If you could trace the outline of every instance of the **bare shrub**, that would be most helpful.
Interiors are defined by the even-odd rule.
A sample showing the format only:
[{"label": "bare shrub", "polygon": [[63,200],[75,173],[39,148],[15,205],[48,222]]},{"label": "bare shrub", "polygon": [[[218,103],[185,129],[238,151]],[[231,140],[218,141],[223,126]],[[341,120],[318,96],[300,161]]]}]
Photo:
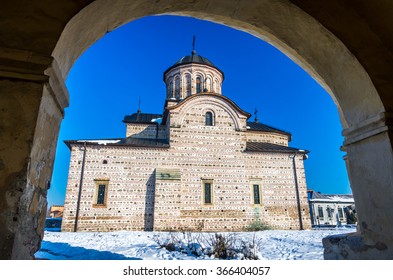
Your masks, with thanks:
[{"label": "bare shrub", "polygon": [[219,259],[232,259],[255,260],[259,259],[259,252],[262,248],[262,241],[257,239],[255,233],[252,240],[245,240],[241,239],[234,233],[227,234],[217,233],[199,233],[197,234],[189,232],[176,233],[170,232],[165,235],[161,234],[156,234],[151,238],[162,248],[164,248],[169,251],[177,251],[181,253],[198,257],[205,255],[205,256],[212,257]]},{"label": "bare shrub", "polygon": [[181,244],[181,240],[179,239],[178,234],[177,234],[173,232],[169,232],[165,237],[160,234],[154,234],[152,238],[152,240],[156,242],[160,247],[160,248],[164,248],[168,250],[169,251],[176,251],[178,248],[179,244]]},{"label": "bare shrub", "polygon": [[256,235],[255,232],[251,241],[252,242],[248,241],[241,240],[240,251],[241,249],[241,253],[240,259],[247,260],[256,260],[260,259],[259,256],[261,250],[263,245],[262,239],[258,239],[257,240]]}]

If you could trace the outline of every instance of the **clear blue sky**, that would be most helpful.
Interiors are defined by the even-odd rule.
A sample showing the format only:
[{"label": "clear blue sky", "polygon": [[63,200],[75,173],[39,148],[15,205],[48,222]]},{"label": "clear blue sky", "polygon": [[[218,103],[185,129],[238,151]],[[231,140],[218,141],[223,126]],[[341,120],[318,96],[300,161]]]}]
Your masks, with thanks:
[{"label": "clear blue sky", "polygon": [[292,140],[290,146],[310,151],[308,160],[305,161],[307,188],[324,193],[351,193],[343,155],[340,150],[343,140],[337,108],[328,94],[303,70],[277,49],[252,35],[221,25],[188,17],[166,16],[153,16],[136,20],[109,33],[89,48],[76,62],[71,70],[66,82],[70,95],[70,106],[66,111],[59,137],[51,188],[48,193],[48,205],[63,205],[67,181],[70,153],[63,140],[92,139],[125,137],[125,125],[122,121],[125,115],[131,114],[137,111],[139,98],[141,98],[141,111],[147,113],[162,113],[165,94],[165,86],[163,80],[163,72],[183,56],[190,54],[192,47],[192,37],[196,36],[196,52],[209,59],[226,74],[223,84],[223,94],[231,99],[244,110],[252,114],[257,107],[259,121],[292,133]]}]

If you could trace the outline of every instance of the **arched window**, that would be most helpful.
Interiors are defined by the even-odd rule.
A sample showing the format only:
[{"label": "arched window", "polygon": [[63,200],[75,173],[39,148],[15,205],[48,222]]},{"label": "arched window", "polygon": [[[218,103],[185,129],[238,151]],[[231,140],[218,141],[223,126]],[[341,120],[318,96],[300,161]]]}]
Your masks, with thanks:
[{"label": "arched window", "polygon": [[170,81],[169,79],[168,88],[168,98],[170,98],[174,97],[174,84],[172,78]]},{"label": "arched window", "polygon": [[180,80],[179,76],[176,76],[175,79],[175,95],[176,99],[179,99],[180,97]]},{"label": "arched window", "polygon": [[201,93],[202,91],[202,84],[201,77],[198,76],[196,79],[196,93]]},{"label": "arched window", "polygon": [[191,76],[190,74],[186,74],[186,84],[187,96],[190,96],[191,94]]},{"label": "arched window", "polygon": [[212,112],[206,112],[205,117],[205,125],[208,126],[213,126],[213,116]]}]

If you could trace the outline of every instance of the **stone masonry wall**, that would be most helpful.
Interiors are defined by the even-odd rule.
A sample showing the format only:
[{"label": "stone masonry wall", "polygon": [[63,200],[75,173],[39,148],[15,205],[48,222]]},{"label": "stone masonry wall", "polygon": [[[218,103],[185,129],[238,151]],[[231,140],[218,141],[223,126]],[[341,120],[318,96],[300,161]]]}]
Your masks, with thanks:
[{"label": "stone masonry wall", "polygon": [[[165,130],[165,127],[160,125],[154,124],[137,124],[133,123],[131,124],[127,124],[126,129],[126,137],[139,138],[147,138],[154,139],[156,138],[161,139],[165,139],[167,138],[167,134]],[[157,134],[157,130],[158,128],[158,132]]]},{"label": "stone masonry wall", "polygon": [[[261,219],[270,223],[274,228],[285,229],[299,229],[299,224],[297,198],[295,185],[293,164],[289,154],[271,153],[262,154],[258,153],[248,152],[246,155],[247,171],[262,180],[262,206],[260,214]],[[297,174],[302,220],[304,228],[310,228],[311,224],[308,204],[306,180],[302,155],[296,155],[296,172]]]},{"label": "stone masonry wall", "polygon": [[[104,231],[127,230],[151,230],[152,223],[151,219],[154,208],[154,179],[155,165],[163,160],[162,154],[163,150],[159,149],[129,148],[105,146],[88,146],[87,148],[78,225],[78,231]],[[82,151],[77,147],[72,147],[64,214],[62,227],[64,231],[72,231],[74,226],[82,163]],[[109,179],[106,207],[93,207],[97,189],[94,179]],[[103,160],[107,160],[107,164],[103,164]]]},{"label": "stone masonry wall", "polygon": [[246,137],[247,141],[252,142],[262,142],[275,144],[284,146],[288,146],[288,137],[289,136],[276,133],[261,132],[253,131],[247,131],[246,133]]},{"label": "stone masonry wall", "polygon": [[[170,148],[143,148],[103,145],[91,145],[87,147],[78,225],[79,231],[152,230],[231,231],[240,231],[256,219],[275,228],[286,229],[299,229],[298,212],[292,159],[285,153],[265,153],[245,152],[246,139],[251,135],[243,130],[247,117],[237,116],[234,120],[234,113],[229,111],[223,104],[205,102],[199,104],[196,99],[185,111],[180,107],[170,112]],[[83,151],[75,145],[72,149],[63,221],[63,231],[73,231],[82,164]],[[299,154],[296,158],[297,173],[304,228],[310,228],[304,167],[302,158]],[[97,196],[97,180],[108,180],[106,205],[97,207],[95,203]],[[206,179],[212,183],[212,204],[205,205],[203,200],[203,183]],[[261,205],[253,204],[252,184],[260,185]],[[204,116],[206,110],[214,111],[215,118],[213,126],[206,126]]]}]

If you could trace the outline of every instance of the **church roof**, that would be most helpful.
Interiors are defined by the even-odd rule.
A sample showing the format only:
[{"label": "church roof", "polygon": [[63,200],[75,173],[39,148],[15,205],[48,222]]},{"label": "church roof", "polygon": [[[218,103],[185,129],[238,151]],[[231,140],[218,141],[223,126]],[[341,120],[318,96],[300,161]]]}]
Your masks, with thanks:
[{"label": "church roof", "polygon": [[67,146],[71,149],[71,145],[82,145],[86,142],[87,145],[91,145],[95,146],[99,145],[110,146],[120,146],[137,147],[160,148],[168,148],[169,144],[166,139],[159,139],[135,138],[127,137],[128,138],[106,139],[100,139],[94,140],[96,139],[84,140],[68,140],[64,141]]},{"label": "church roof", "polygon": [[166,73],[170,71],[172,69],[181,65],[194,64],[206,65],[214,68],[218,70],[223,76],[224,79],[224,73],[208,59],[198,54],[197,54],[195,50],[193,50],[191,54],[191,55],[184,56],[180,59],[174,64],[170,67],[164,72],[164,78],[166,74]]},{"label": "church roof", "polygon": [[184,56],[175,63],[174,66],[176,65],[192,63],[196,63],[210,65],[208,66],[216,67],[210,60],[197,54],[194,52],[190,55]]},{"label": "church roof", "polygon": [[[105,139],[74,140],[68,140],[64,141],[66,145],[70,148],[74,145],[84,145],[84,143],[91,146],[97,146],[101,145],[108,146],[120,146],[135,147],[158,148],[169,148],[170,146],[167,140],[163,139],[134,138],[128,137],[127,138]],[[266,152],[289,153],[293,153],[297,152],[307,154],[309,151],[300,150],[296,148],[279,145],[270,143],[260,142],[246,142],[246,151],[253,152]]]},{"label": "church roof", "polygon": [[276,133],[288,135],[290,137],[291,137],[291,133],[281,130],[265,124],[257,122],[247,122],[247,130],[255,131],[270,132],[274,132]]},{"label": "church roof", "polygon": [[160,114],[145,113],[137,112],[138,113],[134,113],[131,115],[126,115],[123,120],[124,123],[154,123],[158,121],[156,120],[162,118],[162,115]]},{"label": "church roof", "polygon": [[[135,147],[158,148],[169,148],[170,146],[167,140],[163,139],[134,138],[128,137],[127,138],[107,139],[101,139],[79,140],[68,140],[64,141],[67,146],[71,149],[72,145],[82,145],[86,142],[87,145],[94,146],[104,145],[105,146],[120,146]],[[268,152],[289,153],[293,153],[297,152],[304,153],[308,153],[309,151],[300,150],[296,148],[279,145],[270,143],[260,142],[246,142],[246,151],[255,152]]]},{"label": "church roof", "polygon": [[308,153],[309,151],[300,150],[296,148],[285,146],[270,143],[260,142],[247,142],[246,145],[246,151],[257,152],[272,152],[289,153],[293,153],[297,152],[302,153]]},{"label": "church roof", "polygon": [[139,138],[135,138],[127,137],[129,138],[124,138],[117,144],[122,145],[128,146],[143,147],[153,147],[168,148],[169,146],[169,144],[167,140],[163,139],[155,139]]},{"label": "church roof", "polygon": [[[163,114],[144,113],[138,112],[130,115],[126,115],[123,120],[124,123],[138,123],[145,124],[158,123],[156,122],[161,123],[159,119],[163,118]],[[272,132],[287,135],[291,138],[291,133],[276,128],[262,123],[252,122],[247,122],[247,130],[252,131],[268,132]],[[225,99],[231,102],[237,109],[242,111],[238,106],[229,99],[225,97],[220,95],[220,97]],[[179,106],[180,106],[180,102],[179,104],[174,107]],[[216,94],[209,94],[212,95],[216,96]],[[189,96],[191,97],[195,97],[194,94],[193,96]],[[244,112],[245,113],[249,115],[248,113]]]}]

